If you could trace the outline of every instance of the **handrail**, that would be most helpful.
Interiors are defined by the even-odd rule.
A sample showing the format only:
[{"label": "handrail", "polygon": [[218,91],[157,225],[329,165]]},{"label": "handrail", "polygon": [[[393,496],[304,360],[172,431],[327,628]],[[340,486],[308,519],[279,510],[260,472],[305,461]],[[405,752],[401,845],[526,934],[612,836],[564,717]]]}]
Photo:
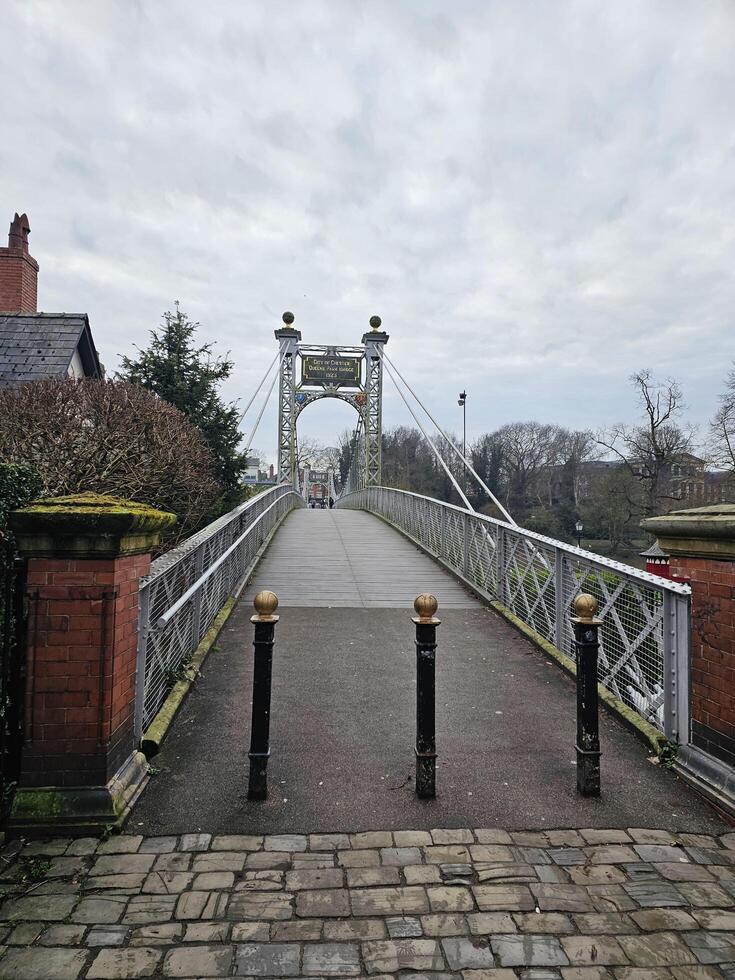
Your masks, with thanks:
[{"label": "handrail", "polygon": [[580,592],[591,592],[600,604],[600,681],[617,698],[673,741],[687,740],[691,596],[690,587],[482,514],[426,496],[394,488],[376,486],[349,492],[336,503],[339,508],[355,508],[375,513],[404,534],[502,612],[569,657],[575,656],[571,624],[571,605]]},{"label": "handrail", "polygon": [[156,620],[156,629],[163,629],[175,615],[196,593],[202,586],[253,531],[258,525],[269,513],[273,508],[278,506],[281,498],[279,497],[251,523],[232,545],[189,587],[176,602]]},{"label": "handrail", "polygon": [[600,567],[638,578],[681,595],[691,595],[691,587],[614,560],[561,541],[478,512],[424,495],[391,487],[368,487],[346,492],[339,500],[340,506],[351,496],[373,490],[384,490],[429,502],[462,514],[466,514],[485,523],[504,528],[547,546],[560,549],[571,555],[590,562]]}]

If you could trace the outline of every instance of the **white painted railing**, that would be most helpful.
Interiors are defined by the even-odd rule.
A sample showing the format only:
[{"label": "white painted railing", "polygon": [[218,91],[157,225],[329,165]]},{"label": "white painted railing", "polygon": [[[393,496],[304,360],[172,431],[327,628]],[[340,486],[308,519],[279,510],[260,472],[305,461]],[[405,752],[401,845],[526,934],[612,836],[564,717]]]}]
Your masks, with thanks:
[{"label": "white painted railing", "polygon": [[392,488],[368,487],[342,496],[337,506],[371,511],[394,525],[486,597],[501,604],[535,632],[572,658],[574,654],[570,619],[573,599],[580,592],[592,593],[599,601],[600,631],[600,681],[620,700],[674,741],[687,741],[691,589],[687,587],[549,538],[438,500]]},{"label": "white painted railing", "polygon": [[136,738],[148,726],[163,703],[170,689],[231,595],[236,594],[252,569],[259,551],[268,536],[284,515],[295,507],[304,506],[304,501],[290,486],[280,485],[261,493],[222,517],[153,562],[149,576],[141,580],[139,592],[139,624],[135,719]]}]

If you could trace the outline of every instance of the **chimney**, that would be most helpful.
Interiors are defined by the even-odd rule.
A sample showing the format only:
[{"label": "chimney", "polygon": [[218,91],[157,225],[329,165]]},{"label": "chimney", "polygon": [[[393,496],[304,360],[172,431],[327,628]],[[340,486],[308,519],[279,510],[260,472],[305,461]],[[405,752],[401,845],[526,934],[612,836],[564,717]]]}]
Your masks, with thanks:
[{"label": "chimney", "polygon": [[10,225],[7,247],[0,247],[0,312],[33,313],[37,312],[37,281],[39,265],[28,252],[28,235],[31,229],[26,215],[16,213]]}]

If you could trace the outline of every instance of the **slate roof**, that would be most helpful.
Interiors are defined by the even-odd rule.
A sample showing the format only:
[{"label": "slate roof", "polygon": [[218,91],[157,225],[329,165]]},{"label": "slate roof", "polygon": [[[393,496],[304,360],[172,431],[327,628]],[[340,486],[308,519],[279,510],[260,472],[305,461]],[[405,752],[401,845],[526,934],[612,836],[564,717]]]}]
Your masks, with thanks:
[{"label": "slate roof", "polygon": [[0,315],[0,387],[8,385],[54,377],[65,377],[75,351],[79,351],[85,375],[89,377],[102,377],[102,372],[86,314],[66,314],[36,313],[30,314],[12,313]]}]

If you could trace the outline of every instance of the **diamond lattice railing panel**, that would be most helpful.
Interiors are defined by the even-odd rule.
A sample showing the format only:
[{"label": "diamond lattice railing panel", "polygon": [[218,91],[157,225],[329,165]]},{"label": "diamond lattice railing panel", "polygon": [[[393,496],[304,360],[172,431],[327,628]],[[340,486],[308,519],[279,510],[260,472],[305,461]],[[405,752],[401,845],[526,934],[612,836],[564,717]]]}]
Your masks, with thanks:
[{"label": "diamond lattice railing panel", "polygon": [[[303,505],[303,501],[290,487],[275,487],[215,522],[153,564],[151,573],[140,585],[141,610],[139,640],[141,647],[139,662],[145,665],[137,680],[143,689],[142,726],[146,728],[153,718],[227,600],[252,567],[256,555],[268,534],[282,516],[294,507]],[[217,568],[202,581],[200,586],[162,629],[157,623],[244,534],[243,539]]]},{"label": "diamond lattice railing panel", "polygon": [[554,555],[552,549],[547,549],[515,532],[505,531],[505,557],[503,571],[505,595],[505,601],[513,613],[529,625],[547,640],[554,641],[556,626],[556,587],[554,571]]},{"label": "diamond lattice railing panel", "polygon": [[[573,600],[582,591],[598,598],[600,626],[599,680],[618,698],[659,729],[665,730],[665,678],[675,672],[666,670],[666,657],[676,658],[686,665],[689,639],[684,626],[690,593],[687,588],[516,527],[419,495],[383,487],[375,487],[349,495],[340,505],[372,510],[396,525],[491,597],[498,600],[543,638],[557,645],[567,655],[574,657],[572,624]],[[683,605],[684,615],[674,618],[675,629],[669,631],[667,655],[664,631],[664,595]]]},{"label": "diamond lattice railing panel", "polygon": [[632,577],[625,577],[579,562],[571,571],[574,593],[587,592],[597,597],[602,625],[599,631],[600,643],[599,671],[601,680],[618,698],[662,730],[664,723],[664,674],[663,591],[645,581],[637,581]]}]

